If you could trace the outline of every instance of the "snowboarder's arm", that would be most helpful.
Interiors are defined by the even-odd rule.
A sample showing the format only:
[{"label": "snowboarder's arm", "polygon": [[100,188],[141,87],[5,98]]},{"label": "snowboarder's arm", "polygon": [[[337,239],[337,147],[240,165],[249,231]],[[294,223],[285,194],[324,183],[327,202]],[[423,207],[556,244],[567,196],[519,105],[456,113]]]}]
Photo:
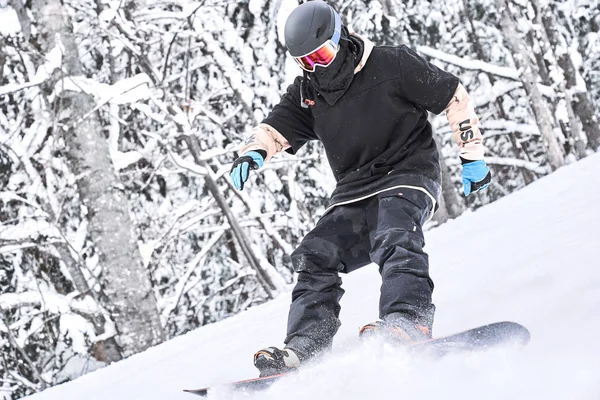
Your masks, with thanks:
[{"label": "snowboarder's arm", "polygon": [[266,152],[265,161],[268,161],[274,155],[290,148],[290,144],[281,133],[271,126],[269,124],[261,123],[253,129],[249,137],[244,144],[239,150],[239,154],[244,154],[249,151],[256,150],[262,150]]},{"label": "snowboarder's arm", "polygon": [[453,132],[453,138],[459,147],[460,151],[460,157],[465,160],[471,161],[484,159],[484,152],[483,137],[479,128],[479,119],[475,112],[473,104],[466,90],[461,83],[459,84],[454,95],[445,110],[448,121]]},{"label": "snowboarder's arm", "polygon": [[253,129],[250,136],[239,150],[239,156],[233,163],[230,175],[233,184],[238,190],[242,190],[249,177],[250,170],[259,168],[274,155],[283,151],[287,151],[293,154],[308,141],[316,139],[312,126],[312,113],[300,107],[299,84],[299,77],[295,82],[289,86],[279,103],[261,123]]},{"label": "snowboarder's arm", "polygon": [[267,154],[265,161],[267,161],[274,155],[283,151],[287,151],[293,154],[308,141],[316,139],[312,126],[312,115],[310,111],[301,107],[300,94],[300,76],[288,88],[281,98],[280,102],[273,109],[269,114],[258,126],[254,128],[246,142],[241,148],[239,153],[243,154],[248,151],[257,150],[264,150]]},{"label": "snowboarder's arm", "polygon": [[[300,89],[302,77],[297,77],[282,96],[280,101],[261,123],[271,127],[273,131],[278,133],[275,137],[279,143],[284,144],[282,151],[294,154],[305,144],[309,141],[318,139],[313,130],[313,118],[311,108],[302,108],[301,103]],[[285,140],[285,144],[282,140]]]},{"label": "snowboarder's arm", "polygon": [[460,82],[456,76],[439,68],[422,57],[415,51],[405,45],[398,46],[398,48],[399,90],[399,94],[410,102],[423,108],[437,115],[443,112],[455,93]]},{"label": "snowboarder's arm", "polygon": [[491,173],[484,160],[484,152],[483,137],[479,128],[479,120],[475,112],[473,104],[465,88],[459,84],[454,95],[445,110],[448,121],[453,132],[453,138],[459,147],[461,162],[463,166],[462,177],[464,192],[467,196],[471,193],[486,189],[490,185],[492,178]]}]

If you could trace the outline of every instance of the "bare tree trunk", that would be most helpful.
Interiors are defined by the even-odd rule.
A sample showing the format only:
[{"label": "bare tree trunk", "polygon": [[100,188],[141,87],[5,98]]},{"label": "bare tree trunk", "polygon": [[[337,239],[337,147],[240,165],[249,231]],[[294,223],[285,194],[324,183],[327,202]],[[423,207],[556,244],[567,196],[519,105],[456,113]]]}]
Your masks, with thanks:
[{"label": "bare tree trunk", "polygon": [[442,166],[442,191],[445,205],[447,212],[449,218],[455,218],[461,215],[465,209],[465,202],[458,191],[457,191],[447,164],[443,161]]},{"label": "bare tree trunk", "polygon": [[[149,274],[143,267],[128,207],[127,198],[120,188],[121,184],[110,159],[108,144],[102,133],[102,127],[96,112],[84,117],[95,105],[90,96],[84,93],[64,90],[58,96],[58,119],[64,126],[69,159],[74,172],[78,177],[78,190],[82,203],[86,206],[90,234],[102,266],[101,285],[110,304],[102,304],[110,312],[119,333],[117,339],[124,355],[134,354],[162,341],[164,336]],[[81,75],[82,71],[76,44],[66,11],[59,0],[34,0],[32,9],[40,28],[37,40],[43,52],[47,53],[59,41],[63,48],[63,68],[68,75]]]},{"label": "bare tree trunk", "polygon": [[587,137],[589,146],[595,151],[600,151],[600,122],[595,112],[594,106],[591,101],[590,96],[588,91],[575,91],[573,95],[573,109],[580,119],[583,126],[583,130]]},{"label": "bare tree trunk", "polygon": [[[579,118],[582,124],[584,133],[587,137],[589,145],[595,150],[600,150],[600,125],[594,111],[594,107],[591,101],[590,96],[583,79],[579,76],[568,51],[568,45],[564,37],[559,30],[556,18],[548,4],[542,6],[538,6],[542,21],[549,40],[554,46],[556,56],[558,63],[564,75],[566,84],[566,91],[568,94],[572,93],[568,100],[572,103],[573,111]],[[578,79],[581,83],[578,86]]]},{"label": "bare tree trunk", "polygon": [[0,83],[3,79],[3,72],[6,59],[6,57],[4,51],[4,42],[2,41],[0,41]]},{"label": "bare tree trunk", "polygon": [[552,170],[559,168],[564,165],[564,155],[558,140],[554,131],[553,121],[548,109],[547,105],[537,85],[537,79],[538,75],[530,58],[529,52],[525,42],[519,36],[516,25],[516,23],[512,20],[506,0],[495,0],[497,8],[501,13],[501,19],[500,24],[513,55],[514,61],[520,72],[521,77],[521,81],[529,97],[531,107],[533,111],[536,121],[544,140],[548,156],[549,163]]},{"label": "bare tree trunk", "polygon": [[[83,296],[89,295],[93,297],[98,304],[108,304],[108,299],[101,297],[103,296],[91,290],[85,278],[77,261],[71,256],[68,243],[55,245],[57,250],[60,255],[61,259],[65,264],[66,268],[77,291]],[[97,360],[109,363],[121,360],[122,355],[114,336],[98,342],[94,346],[94,353]],[[96,335],[100,336],[106,332],[105,329],[106,321],[103,315],[99,314],[90,318],[90,321],[94,327]]]},{"label": "bare tree trunk", "polygon": [[[440,160],[442,176],[442,194],[438,205],[439,208],[434,217],[434,220],[440,224],[444,223],[449,219],[455,218],[461,215],[465,209],[465,202],[456,189],[451,176],[450,170],[447,165],[445,158],[440,155]],[[434,132],[433,136],[437,146],[441,151],[441,144],[438,135]]]},{"label": "bare tree trunk", "polygon": [[442,191],[442,195],[439,200],[438,205],[438,209],[435,213],[432,219],[432,221],[440,225],[448,221],[450,218],[449,214],[444,197]]},{"label": "bare tree trunk", "polygon": [[[75,288],[79,292],[81,297],[90,296],[99,304],[108,304],[108,302],[102,299],[102,294],[91,290],[78,262],[71,256],[69,245],[65,239],[65,243],[58,243],[55,246]],[[122,356],[114,337],[110,337],[96,343],[94,352],[98,361],[113,362],[121,360]],[[16,0],[10,2],[15,10],[19,19],[25,39],[29,41],[31,34],[31,23],[28,12],[22,1]],[[96,335],[100,336],[106,333],[105,329],[106,321],[103,314],[91,316],[90,321],[94,326]],[[49,215],[51,220],[58,221],[56,214],[60,210],[53,210],[51,205],[40,199],[41,206]],[[0,43],[0,81],[2,78],[3,62],[2,51],[2,43]]]},{"label": "bare tree trunk", "polygon": [[450,171],[446,163],[442,161],[441,165],[442,169],[442,194],[438,206],[439,206],[438,210],[434,216],[433,220],[440,224],[446,222],[447,220],[456,218],[462,214],[466,208],[465,203],[456,189],[452,179]]},{"label": "bare tree trunk", "polygon": [[[566,86],[564,80],[555,73],[553,75],[550,71],[560,71],[560,67],[555,55],[556,51],[556,43],[550,40],[544,28],[545,25],[542,20],[543,7],[540,0],[533,0],[531,3],[535,11],[534,24],[534,29],[530,32],[531,44],[533,48],[536,42],[539,47],[540,51],[535,52],[536,57],[540,74],[545,84],[554,88],[555,96],[552,106],[552,115],[556,116],[556,121],[560,126],[566,139],[565,148],[567,154],[574,152],[577,158],[581,158],[585,157],[585,145],[582,140],[581,131],[572,106],[572,97]],[[563,111],[566,111],[566,119]]]}]

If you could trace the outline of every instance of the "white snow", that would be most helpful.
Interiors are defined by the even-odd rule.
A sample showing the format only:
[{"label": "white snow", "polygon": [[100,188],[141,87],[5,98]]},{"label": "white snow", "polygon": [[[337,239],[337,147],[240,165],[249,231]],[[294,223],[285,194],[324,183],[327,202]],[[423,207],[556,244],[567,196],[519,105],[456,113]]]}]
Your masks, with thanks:
[{"label": "white snow", "polygon": [[16,308],[20,304],[39,304],[43,311],[48,311],[55,314],[67,314],[72,310],[84,314],[91,314],[98,311],[96,305],[89,300],[82,300],[74,299],[74,295],[67,296],[47,291],[32,291],[17,293],[8,293],[0,294],[0,309],[11,309]]},{"label": "white snow", "polygon": [[285,28],[285,23],[287,19],[291,13],[298,5],[297,1],[293,0],[282,0],[280,2],[278,11],[276,16],[277,36],[280,43],[284,44],[285,42],[284,32]]},{"label": "white snow", "polygon": [[15,35],[21,32],[21,26],[16,11],[11,7],[0,7],[0,21],[3,21],[0,25],[0,35],[4,36],[8,36]]},{"label": "white snow", "polygon": [[[45,62],[38,68],[34,77],[28,82],[16,84],[16,83],[0,86],[0,96],[39,85],[47,80],[55,70],[61,68],[62,60],[62,55],[64,50],[61,43],[57,42],[57,46],[55,47],[45,55]],[[0,19],[0,21],[5,22]]]},{"label": "white snow", "polygon": [[70,76],[58,82],[57,87],[57,91],[74,91],[87,93],[94,96],[99,104],[104,104],[108,103],[115,104],[129,104],[150,98],[150,91],[149,86],[151,83],[150,77],[146,74],[141,73],[129,78],[123,79],[113,85],[101,83],[94,80],[80,76]]},{"label": "white snow", "polygon": [[[515,193],[427,232],[426,237],[436,289],[433,296],[438,308],[434,332],[439,335],[498,320],[513,320],[528,326],[533,339],[526,349],[504,348],[466,355],[454,355],[438,361],[414,357],[384,346],[357,343],[357,327],[376,318],[380,280],[374,267],[366,267],[344,278],[346,294],[342,302],[342,327],[336,339],[333,353],[320,364],[306,369],[296,376],[279,382],[266,392],[250,396],[233,394],[219,387],[211,397],[218,399],[360,399],[383,398],[406,399],[600,399],[600,273],[598,266],[600,243],[600,153],[574,164],[567,166]],[[227,320],[200,328],[133,357],[32,396],[33,400],[77,399],[96,400],[196,399],[181,389],[214,385],[257,375],[251,362],[253,353],[264,346],[280,344],[284,336],[290,293]]]}]

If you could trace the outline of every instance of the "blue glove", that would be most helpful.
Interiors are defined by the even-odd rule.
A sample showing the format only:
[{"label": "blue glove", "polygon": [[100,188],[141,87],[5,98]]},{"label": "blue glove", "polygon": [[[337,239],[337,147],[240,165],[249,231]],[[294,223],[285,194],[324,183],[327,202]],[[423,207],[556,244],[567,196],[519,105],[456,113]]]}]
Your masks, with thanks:
[{"label": "blue glove", "polygon": [[254,151],[250,151],[245,153],[234,161],[230,173],[230,177],[235,188],[239,190],[243,190],[244,184],[248,179],[250,169],[257,169],[262,167],[267,154],[265,150],[258,150]]},{"label": "blue glove", "polygon": [[471,193],[475,193],[488,187],[491,181],[491,173],[484,160],[471,161],[460,158],[463,163],[462,180],[466,197]]}]

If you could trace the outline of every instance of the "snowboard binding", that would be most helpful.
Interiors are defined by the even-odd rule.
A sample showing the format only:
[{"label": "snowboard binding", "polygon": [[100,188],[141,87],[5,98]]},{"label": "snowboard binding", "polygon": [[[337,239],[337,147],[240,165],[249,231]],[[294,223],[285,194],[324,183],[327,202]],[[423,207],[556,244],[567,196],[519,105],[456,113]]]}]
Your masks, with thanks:
[{"label": "snowboard binding", "polygon": [[279,349],[276,347],[268,347],[257,352],[254,356],[254,364],[260,372],[260,377],[275,375],[293,371],[299,368],[300,364],[300,360],[297,354],[292,350],[287,348]]},{"label": "snowboard binding", "polygon": [[403,344],[408,344],[423,341],[431,338],[431,330],[425,326],[405,322],[399,323],[377,320],[362,327],[359,331],[359,336],[362,340],[369,338],[381,338],[393,342]]}]

